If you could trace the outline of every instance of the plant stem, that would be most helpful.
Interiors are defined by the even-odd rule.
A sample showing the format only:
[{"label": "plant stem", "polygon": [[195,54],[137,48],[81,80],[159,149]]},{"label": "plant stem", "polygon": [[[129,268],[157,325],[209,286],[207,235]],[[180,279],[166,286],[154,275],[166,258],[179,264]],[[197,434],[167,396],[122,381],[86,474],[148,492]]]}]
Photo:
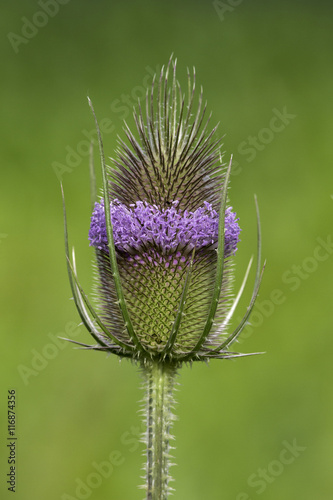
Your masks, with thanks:
[{"label": "plant stem", "polygon": [[172,437],[170,434],[170,430],[172,423],[175,418],[171,411],[174,403],[173,396],[173,389],[176,372],[176,368],[165,363],[152,363],[143,366],[146,382],[146,407],[145,418],[147,427],[146,434],[147,457],[146,474],[146,482],[147,500],[166,500],[170,489],[169,484],[170,478],[169,473],[170,447],[169,442]]}]

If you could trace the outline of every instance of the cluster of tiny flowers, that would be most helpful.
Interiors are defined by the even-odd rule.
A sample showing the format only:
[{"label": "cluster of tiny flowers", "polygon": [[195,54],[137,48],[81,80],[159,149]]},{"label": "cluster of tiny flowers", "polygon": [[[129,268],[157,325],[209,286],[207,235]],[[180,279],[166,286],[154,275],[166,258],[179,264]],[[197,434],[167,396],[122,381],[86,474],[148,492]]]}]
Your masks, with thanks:
[{"label": "cluster of tiny flowers", "polygon": [[[216,244],[218,237],[218,225],[219,217],[217,213],[208,202],[193,212],[177,210],[178,201],[174,201],[169,208],[161,209],[155,205],[151,205],[146,202],[138,201],[128,207],[115,199],[110,205],[111,220],[115,247],[121,251],[127,251],[131,249],[140,249],[141,245],[150,244],[158,245],[166,252],[175,249],[179,246],[186,246],[190,249],[194,248],[200,248]],[[108,253],[108,244],[104,208],[104,199],[99,203],[95,203],[95,207],[92,215],[89,236],[90,245]],[[240,229],[235,214],[228,208],[225,215],[225,258],[235,253],[239,239]]]}]

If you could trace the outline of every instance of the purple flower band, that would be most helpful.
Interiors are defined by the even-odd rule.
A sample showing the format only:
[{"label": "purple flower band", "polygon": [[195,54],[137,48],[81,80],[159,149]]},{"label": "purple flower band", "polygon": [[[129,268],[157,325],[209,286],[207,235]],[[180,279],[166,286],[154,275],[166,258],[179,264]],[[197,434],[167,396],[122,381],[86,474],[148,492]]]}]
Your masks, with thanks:
[{"label": "purple flower band", "polygon": [[[151,205],[146,202],[138,201],[128,207],[115,199],[110,205],[111,218],[113,229],[114,242],[117,249],[123,251],[138,250],[142,245],[153,244],[159,246],[166,252],[175,249],[179,246],[186,246],[190,249],[203,247],[216,244],[218,237],[218,214],[207,201],[204,205],[193,212],[177,210],[178,201],[174,201],[169,208],[161,210],[157,205]],[[91,219],[91,224],[89,234],[90,245],[108,253],[108,244],[105,220],[104,205],[103,198],[100,203],[96,203]],[[231,208],[227,208],[225,218],[225,258],[235,253],[239,239],[240,229],[236,218],[236,214],[232,212]]]}]

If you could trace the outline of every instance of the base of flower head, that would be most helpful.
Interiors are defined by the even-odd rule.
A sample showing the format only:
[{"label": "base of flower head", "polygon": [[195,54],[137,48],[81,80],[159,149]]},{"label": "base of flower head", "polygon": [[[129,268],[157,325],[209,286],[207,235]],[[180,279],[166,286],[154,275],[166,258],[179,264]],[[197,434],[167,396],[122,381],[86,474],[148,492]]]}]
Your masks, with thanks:
[{"label": "base of flower head", "polygon": [[[175,367],[180,366],[183,362],[204,361],[215,358],[225,359],[249,355],[229,351],[230,346],[237,338],[246,324],[254,305],[259,289],[264,268],[260,271],[260,264],[261,246],[259,214],[257,207],[258,235],[258,252],[256,278],[252,298],[245,315],[233,333],[219,344],[217,337],[213,343],[209,341],[204,343],[200,348],[186,348],[176,351],[168,348],[172,340],[173,328],[169,330],[169,337],[164,339],[164,348],[153,351],[143,345],[135,345],[123,328],[116,328],[114,334],[104,322],[104,318],[96,313],[79,283],[76,273],[74,250],[72,260],[69,255],[65,206],[64,207],[65,236],[68,270],[75,303],[81,317],[85,325],[97,342],[94,346],[72,341],[83,348],[113,353],[122,358],[129,358],[141,364],[154,362],[167,363]],[[183,321],[184,298],[192,265],[190,261],[176,318]],[[249,271],[248,267],[240,292],[241,292],[246,282]],[[115,305],[116,297],[114,293],[109,299]],[[223,333],[219,326],[217,334]],[[97,253],[103,254],[107,257],[105,252],[97,251]],[[112,281],[112,275],[108,276]]]}]

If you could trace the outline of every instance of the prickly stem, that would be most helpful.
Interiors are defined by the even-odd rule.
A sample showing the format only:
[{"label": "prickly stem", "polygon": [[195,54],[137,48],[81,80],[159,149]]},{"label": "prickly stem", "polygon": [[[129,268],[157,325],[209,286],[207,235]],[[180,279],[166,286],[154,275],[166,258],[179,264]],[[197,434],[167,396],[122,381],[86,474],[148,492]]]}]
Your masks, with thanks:
[{"label": "prickly stem", "polygon": [[175,382],[176,368],[172,365],[152,362],[144,365],[143,370],[146,387],[145,415],[146,431],[144,438],[146,445],[146,483],[144,487],[146,490],[146,500],[166,500],[171,489],[169,483],[171,479],[169,474],[170,460],[170,439],[172,439],[170,432],[172,423],[175,418],[172,412],[174,402],[173,395],[173,391]]}]

